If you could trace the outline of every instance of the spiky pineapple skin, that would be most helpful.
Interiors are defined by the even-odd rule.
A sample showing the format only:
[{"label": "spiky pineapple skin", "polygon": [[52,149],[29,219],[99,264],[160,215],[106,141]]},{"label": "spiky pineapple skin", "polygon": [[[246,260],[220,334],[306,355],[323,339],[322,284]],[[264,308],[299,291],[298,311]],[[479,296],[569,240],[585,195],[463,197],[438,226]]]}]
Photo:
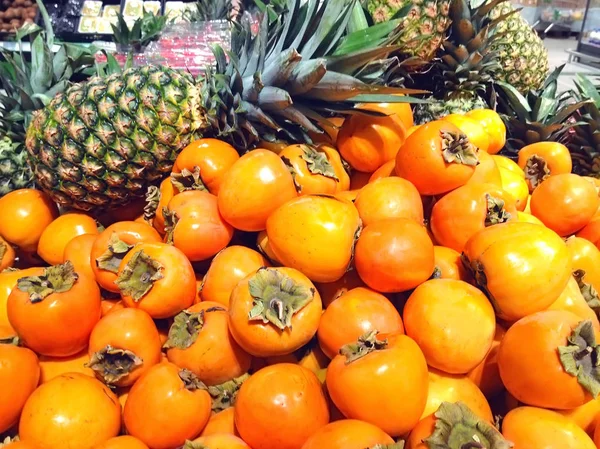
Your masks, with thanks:
[{"label": "spiky pineapple skin", "polygon": [[197,137],[197,131],[205,125],[199,101],[200,93],[191,76],[165,67],[145,66],[127,70],[121,75],[116,74],[106,78],[95,77],[86,83],[74,85],[52,100],[46,108],[37,112],[27,132],[26,144],[36,181],[59,205],[85,210],[99,209],[117,206],[145,193],[148,185],[169,174],[178,153]]},{"label": "spiky pineapple skin", "polygon": [[[411,0],[413,6],[401,25],[402,30],[398,40],[403,52],[411,56],[416,56],[426,61],[432,60],[446,35],[450,22],[449,14],[450,0]],[[407,0],[368,0],[367,8],[375,23],[381,23],[389,20],[401,9],[407,5]]]},{"label": "spiky pineapple skin", "polygon": [[[548,53],[542,41],[520,13],[511,15],[499,23],[496,32],[504,35],[501,40],[492,46],[492,49],[498,51],[498,55],[502,69],[497,73],[497,79],[509,83],[522,93],[541,88],[549,72]],[[490,12],[491,18],[496,18],[511,12],[514,8],[509,1],[499,5]]]},{"label": "spiky pineapple skin", "polygon": [[12,191],[24,188],[30,188],[34,187],[33,174],[27,162],[27,153],[22,143],[15,143],[9,137],[5,137],[0,140],[0,197],[4,196]]},{"label": "spiky pineapple skin", "polygon": [[458,114],[462,115],[474,109],[484,109],[488,107],[484,100],[477,96],[467,96],[469,97],[452,99],[444,101],[440,101],[424,104],[416,104],[413,110],[414,121],[416,125],[427,123],[431,121],[438,120],[450,114]]}]

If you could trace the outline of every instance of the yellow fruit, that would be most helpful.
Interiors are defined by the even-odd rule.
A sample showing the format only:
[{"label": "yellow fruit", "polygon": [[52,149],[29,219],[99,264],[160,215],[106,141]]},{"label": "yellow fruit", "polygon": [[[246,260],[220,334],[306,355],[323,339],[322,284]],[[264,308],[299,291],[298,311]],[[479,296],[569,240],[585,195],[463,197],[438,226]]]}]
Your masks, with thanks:
[{"label": "yellow fruit", "polygon": [[452,123],[462,131],[466,135],[470,142],[480,149],[482,151],[488,152],[489,144],[489,136],[481,124],[475,120],[466,116],[457,114],[450,114],[450,115],[443,117],[442,120]]},{"label": "yellow fruit", "polygon": [[523,222],[527,222],[535,224],[538,224],[543,226],[543,223],[537,218],[529,213],[518,211],[517,213],[518,221]]},{"label": "yellow fruit", "polygon": [[516,202],[516,207],[518,211],[523,211],[526,207],[529,195],[529,191],[528,186],[524,178],[517,173],[500,167],[500,173],[502,184],[502,188],[514,198]]},{"label": "yellow fruit", "polygon": [[515,161],[504,156],[498,155],[492,155],[492,156],[496,163],[499,168],[507,170],[515,173],[524,178],[525,178],[524,172]]},{"label": "yellow fruit", "polygon": [[498,113],[489,109],[477,109],[467,113],[466,116],[475,120],[483,126],[489,137],[489,145],[487,150],[489,154],[496,154],[504,147],[506,140],[506,128],[502,119]]}]

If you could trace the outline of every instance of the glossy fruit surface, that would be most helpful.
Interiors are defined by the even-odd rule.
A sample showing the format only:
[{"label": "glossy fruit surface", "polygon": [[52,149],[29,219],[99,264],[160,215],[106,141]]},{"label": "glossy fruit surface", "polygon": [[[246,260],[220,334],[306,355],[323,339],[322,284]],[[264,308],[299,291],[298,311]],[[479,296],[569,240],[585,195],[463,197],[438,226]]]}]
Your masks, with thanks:
[{"label": "glossy fruit surface", "polygon": [[555,142],[539,142],[525,146],[519,151],[518,156],[518,165],[523,170],[531,192],[543,181],[550,176],[561,174],[571,173],[572,167],[572,161],[568,148],[562,144]]},{"label": "glossy fruit surface", "polygon": [[97,225],[95,220],[87,215],[80,213],[67,213],[57,218],[45,228],[40,237],[38,244],[37,253],[43,260],[52,265],[62,263],[65,249],[69,242],[77,236],[85,234],[98,235],[98,230]]},{"label": "glossy fruit surface", "polygon": [[148,449],[148,446],[146,445],[138,439],[128,435],[111,438],[93,449]]},{"label": "glossy fruit surface", "polygon": [[490,138],[483,125],[478,122],[474,117],[470,117],[466,115],[455,114],[451,114],[443,117],[443,120],[452,123],[460,129],[467,137],[472,144],[476,146],[479,150],[487,153],[489,152]]},{"label": "glossy fruit surface", "polygon": [[351,419],[345,419],[333,422],[323,427],[310,437],[302,447],[302,449],[320,449],[324,448],[333,449],[360,449],[369,448],[378,445],[392,444],[394,440],[379,428],[373,425],[363,421]]},{"label": "glossy fruit surface", "polygon": [[71,261],[77,272],[81,272],[87,276],[95,279],[95,275],[90,261],[91,253],[96,238],[96,234],[83,234],[74,238],[65,246],[61,262]]},{"label": "glossy fruit surface", "polygon": [[476,120],[484,129],[488,135],[489,141],[487,152],[490,154],[496,154],[504,147],[506,139],[506,127],[501,117],[496,111],[489,109],[475,109],[467,113],[466,116]]}]

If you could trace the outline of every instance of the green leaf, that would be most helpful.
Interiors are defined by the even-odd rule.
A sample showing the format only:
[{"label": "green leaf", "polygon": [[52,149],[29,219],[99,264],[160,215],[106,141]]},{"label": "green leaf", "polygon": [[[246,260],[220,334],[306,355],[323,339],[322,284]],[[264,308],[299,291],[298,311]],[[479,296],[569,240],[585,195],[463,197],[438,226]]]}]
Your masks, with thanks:
[{"label": "green leaf", "polygon": [[54,32],[52,27],[52,23],[44,4],[42,0],[36,0],[39,10],[39,12],[42,17],[43,22],[45,27],[46,35],[46,42],[51,49],[54,44],[54,39],[55,37]]},{"label": "green leaf", "polygon": [[67,69],[68,63],[67,49],[62,45],[58,52],[55,53],[52,63],[53,67],[54,79],[62,79],[66,69]]},{"label": "green leaf", "polygon": [[[356,96],[352,97],[347,100],[348,101],[363,103],[399,103],[422,104],[430,104],[432,100],[426,99],[421,99],[408,96],[405,95],[401,96],[381,94],[361,94]],[[414,91],[415,94],[423,93],[426,91]],[[399,91],[409,91],[411,90],[405,89],[396,89]]]},{"label": "green leaf", "polygon": [[34,23],[25,23],[23,26],[18,29],[15,37],[16,41],[22,41],[23,39],[24,38],[33,34],[38,33],[42,31],[41,27]]},{"label": "green leaf", "polygon": [[34,40],[32,44],[32,59],[31,63],[32,79],[32,88],[34,93],[42,93],[48,90],[52,83],[53,68],[52,63],[53,56],[51,51],[44,41],[41,35],[38,35]]},{"label": "green leaf", "polygon": [[392,20],[394,21],[385,22],[351,33],[345,36],[335,50],[332,56],[338,56],[343,55],[357,51],[376,47],[380,46],[395,29],[401,24],[402,20]]}]

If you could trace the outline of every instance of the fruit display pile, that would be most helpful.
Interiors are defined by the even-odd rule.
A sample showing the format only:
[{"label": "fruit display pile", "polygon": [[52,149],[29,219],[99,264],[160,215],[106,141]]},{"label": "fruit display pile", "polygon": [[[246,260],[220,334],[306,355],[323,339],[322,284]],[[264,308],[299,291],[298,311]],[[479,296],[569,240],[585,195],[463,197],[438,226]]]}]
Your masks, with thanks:
[{"label": "fruit display pile", "polygon": [[[53,34],[47,29],[28,28],[36,57],[29,61],[9,52],[0,70],[0,332],[0,448],[21,449],[600,449],[600,165],[597,159],[600,91],[588,78],[578,77],[574,91],[558,93],[559,68],[548,75],[547,54],[533,30],[502,0],[473,4],[458,0],[403,5],[379,0],[360,6],[353,0],[291,0],[270,4],[256,36],[237,23],[230,53],[214,47],[215,64],[198,77],[168,67],[146,66],[121,69],[109,53],[102,65],[82,48],[61,43],[52,63]],[[430,32],[414,41],[416,29]]]}]

